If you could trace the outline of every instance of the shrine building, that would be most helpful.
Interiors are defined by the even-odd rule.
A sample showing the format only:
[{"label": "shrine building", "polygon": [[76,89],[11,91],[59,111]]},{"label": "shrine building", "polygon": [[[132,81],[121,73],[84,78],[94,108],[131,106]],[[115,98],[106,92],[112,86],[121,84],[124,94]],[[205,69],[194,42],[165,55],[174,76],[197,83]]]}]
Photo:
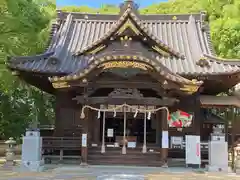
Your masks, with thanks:
[{"label": "shrine building", "polygon": [[[126,0],[120,6],[120,13],[116,15],[108,14],[93,14],[57,11],[58,16],[52,28],[47,49],[42,54],[20,57],[11,57],[7,63],[7,67],[17,76],[29,84],[55,96],[56,100],[55,114],[56,118],[55,125],[51,137],[43,137],[44,148],[60,152],[60,161],[65,157],[73,158],[78,157],[82,163],[95,164],[129,164],[161,166],[172,159],[184,156],[184,148],[177,143],[172,143],[172,137],[180,137],[177,141],[184,141],[184,135],[199,135],[202,142],[208,141],[213,125],[220,124],[226,132],[227,126],[224,120],[214,114],[211,110],[215,107],[240,107],[240,101],[234,96],[218,96],[223,92],[227,92],[240,81],[240,61],[224,59],[217,57],[210,39],[210,32],[205,13],[168,15],[164,14],[141,15],[138,10],[138,6],[131,0]],[[201,152],[206,154],[207,148],[203,143]]]}]

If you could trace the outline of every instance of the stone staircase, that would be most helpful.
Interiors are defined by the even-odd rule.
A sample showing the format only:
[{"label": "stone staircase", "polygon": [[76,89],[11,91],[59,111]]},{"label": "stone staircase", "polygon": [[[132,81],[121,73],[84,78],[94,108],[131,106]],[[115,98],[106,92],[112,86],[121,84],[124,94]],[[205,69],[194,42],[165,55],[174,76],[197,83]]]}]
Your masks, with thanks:
[{"label": "stone staircase", "polygon": [[161,166],[160,155],[160,153],[156,151],[152,152],[142,153],[142,149],[140,147],[138,148],[131,149],[127,148],[127,152],[126,154],[122,154],[121,152],[122,148],[118,148],[114,147],[115,148],[106,147],[106,151],[103,155],[101,152],[101,147],[92,147],[88,149],[88,164],[93,165],[122,165],[151,166]]}]

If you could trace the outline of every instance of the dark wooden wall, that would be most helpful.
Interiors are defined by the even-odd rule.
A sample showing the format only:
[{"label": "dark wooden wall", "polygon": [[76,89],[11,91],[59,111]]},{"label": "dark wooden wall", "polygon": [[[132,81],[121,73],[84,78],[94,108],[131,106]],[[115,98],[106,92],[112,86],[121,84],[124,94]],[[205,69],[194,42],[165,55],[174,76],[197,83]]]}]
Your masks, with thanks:
[{"label": "dark wooden wall", "polygon": [[56,93],[56,107],[55,111],[56,115],[55,128],[54,136],[68,136],[73,137],[77,136],[79,137],[81,133],[82,121],[80,118],[81,105],[78,105],[76,101],[72,100],[73,96],[71,93],[64,91],[60,91]]}]

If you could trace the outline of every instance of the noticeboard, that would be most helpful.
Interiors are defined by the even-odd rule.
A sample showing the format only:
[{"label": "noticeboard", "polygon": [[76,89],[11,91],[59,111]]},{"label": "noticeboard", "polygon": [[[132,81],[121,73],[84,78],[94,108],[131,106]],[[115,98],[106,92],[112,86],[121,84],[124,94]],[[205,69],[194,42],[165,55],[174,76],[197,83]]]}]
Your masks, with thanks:
[{"label": "noticeboard", "polygon": [[200,136],[188,135],[186,135],[186,147],[185,151],[186,157],[186,164],[193,164],[200,165],[201,163],[201,151]]}]

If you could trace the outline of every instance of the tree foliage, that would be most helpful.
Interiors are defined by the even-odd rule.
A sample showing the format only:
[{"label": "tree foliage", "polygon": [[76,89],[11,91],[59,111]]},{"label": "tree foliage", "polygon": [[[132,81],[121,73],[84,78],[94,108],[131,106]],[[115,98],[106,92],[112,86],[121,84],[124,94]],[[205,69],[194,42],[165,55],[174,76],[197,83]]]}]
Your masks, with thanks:
[{"label": "tree foliage", "polygon": [[[53,106],[54,101],[53,97],[27,85],[25,83],[14,77],[6,70],[5,63],[7,56],[34,55],[43,52],[48,41],[50,25],[55,16],[55,3],[51,0],[0,0],[0,138],[6,138],[10,136],[18,136],[22,134],[29,122],[37,118],[43,123],[48,123],[54,119]],[[167,2],[154,4],[148,7],[140,9],[140,14],[165,14],[198,13],[203,10],[207,12],[211,30],[211,35],[213,43],[217,52],[221,57],[234,58],[240,58],[240,0],[171,0]],[[67,11],[88,13],[111,14],[115,14],[119,13],[119,7],[107,4],[99,8],[92,8],[85,6],[76,7],[72,6],[63,7],[62,10]]]},{"label": "tree foliage", "polygon": [[13,77],[7,69],[4,64],[8,56],[31,55],[42,53],[45,48],[48,41],[50,25],[51,20],[55,17],[55,4],[49,0],[1,0],[0,5],[0,79],[0,138],[6,138],[10,136],[14,136],[17,137],[24,133],[26,126],[32,121],[37,118],[43,120],[50,120],[52,116],[52,109],[51,104],[52,100],[51,96],[43,93],[35,88],[27,86],[24,82],[22,82],[17,78]]}]

